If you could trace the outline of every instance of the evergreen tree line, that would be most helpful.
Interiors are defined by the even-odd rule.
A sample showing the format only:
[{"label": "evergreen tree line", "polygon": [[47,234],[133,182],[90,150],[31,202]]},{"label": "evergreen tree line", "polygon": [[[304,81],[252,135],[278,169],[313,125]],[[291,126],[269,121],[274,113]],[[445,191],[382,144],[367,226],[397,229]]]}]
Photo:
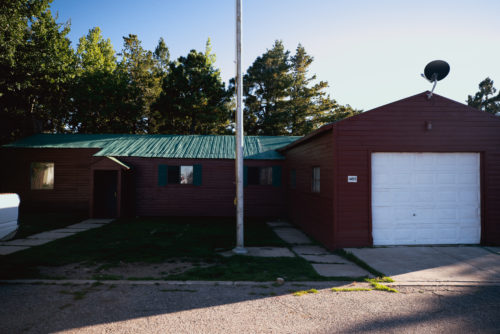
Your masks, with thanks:
[{"label": "evergreen tree line", "polygon": [[[234,80],[227,89],[215,64],[215,57],[208,39],[204,53],[192,49],[187,55],[171,61],[169,49],[162,37],[153,51],[144,49],[138,36],[131,34],[123,38],[123,49],[117,53],[98,27],[92,28],[86,36],[81,37],[74,50],[68,37],[70,24],[60,24],[50,11],[50,0],[7,0],[0,10],[0,142],[4,143],[35,133],[103,133],[222,134],[232,133],[234,126]],[[359,112],[348,106],[340,106],[324,92],[328,85],[325,81],[316,82],[316,76],[307,74],[313,59],[300,44],[293,56],[285,49],[280,40],[255,61],[244,76],[245,128],[248,135],[303,135],[324,124]]]},{"label": "evergreen tree line", "polygon": [[[81,37],[74,50],[68,37],[70,24],[60,24],[50,11],[50,0],[4,0],[0,10],[0,144],[36,133],[117,133],[180,134],[230,134],[234,128],[234,79],[226,89],[216,65],[209,39],[203,52],[192,50],[185,56],[172,60],[166,42],[161,37],[154,51],[144,49],[138,36],[131,34],[123,38],[123,49],[117,53],[98,27],[90,29],[86,36]],[[325,92],[329,84],[308,73],[313,59],[299,43],[293,55],[286,49],[281,41],[276,41],[273,46],[256,59],[244,74],[244,126],[247,135],[304,135],[323,125],[362,112],[347,105],[340,105]],[[468,104],[490,112],[499,111],[500,94],[496,96],[492,81],[488,78],[480,84],[480,91],[474,96],[469,96]]]}]

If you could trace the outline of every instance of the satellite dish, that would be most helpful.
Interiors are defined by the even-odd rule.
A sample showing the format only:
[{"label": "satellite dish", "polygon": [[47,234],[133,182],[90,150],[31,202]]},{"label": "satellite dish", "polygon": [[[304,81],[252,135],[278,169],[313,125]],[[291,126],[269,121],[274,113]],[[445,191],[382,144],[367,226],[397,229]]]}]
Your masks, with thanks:
[{"label": "satellite dish", "polygon": [[433,87],[431,91],[428,95],[429,100],[430,99],[436,86],[437,82],[445,78],[449,74],[450,68],[449,64],[442,60],[436,60],[427,64],[424,70],[424,74],[420,74],[430,82],[433,83]]},{"label": "satellite dish", "polygon": [[450,68],[449,64],[447,62],[440,60],[435,60],[426,65],[425,69],[424,70],[424,74],[425,76],[430,82],[439,81],[443,79],[449,74]]}]

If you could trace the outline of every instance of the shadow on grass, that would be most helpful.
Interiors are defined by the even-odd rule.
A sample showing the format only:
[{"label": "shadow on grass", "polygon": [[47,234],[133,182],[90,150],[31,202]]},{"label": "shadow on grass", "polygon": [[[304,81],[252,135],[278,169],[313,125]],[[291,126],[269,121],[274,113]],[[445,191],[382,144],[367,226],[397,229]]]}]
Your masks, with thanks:
[{"label": "shadow on grass", "polygon": [[[37,267],[42,266],[61,266],[74,263],[97,264],[103,266],[111,266],[121,263],[159,263],[177,260],[214,264],[206,268],[194,268],[182,274],[168,276],[167,279],[184,280],[254,280],[263,281],[275,280],[278,276],[290,280],[326,280],[317,274],[308,262],[300,258],[264,258],[235,256],[228,258],[220,257],[219,252],[232,249],[235,245],[235,224],[233,219],[223,218],[140,218],[136,219],[122,219],[97,229],[89,230],[75,235],[0,258],[0,279],[25,278],[40,278]],[[286,247],[286,243],[276,236],[272,230],[262,221],[249,221],[245,226],[245,242],[247,246],[263,246]]]}]

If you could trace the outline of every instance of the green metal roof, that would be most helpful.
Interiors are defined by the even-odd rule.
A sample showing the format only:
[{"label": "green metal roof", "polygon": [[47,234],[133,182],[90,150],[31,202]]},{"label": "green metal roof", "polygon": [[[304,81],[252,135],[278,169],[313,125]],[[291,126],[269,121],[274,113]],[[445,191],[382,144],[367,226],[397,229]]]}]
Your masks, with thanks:
[{"label": "green metal roof", "polygon": [[[126,135],[108,134],[38,134],[3,146],[5,147],[28,148],[101,148],[94,156],[107,156],[122,157],[126,156],[141,157],[176,158],[211,159],[235,159],[235,137],[227,135],[136,135],[130,134]],[[285,159],[282,155],[275,150],[287,145],[302,137],[294,136],[245,136],[244,159],[263,159],[268,160]]]}]

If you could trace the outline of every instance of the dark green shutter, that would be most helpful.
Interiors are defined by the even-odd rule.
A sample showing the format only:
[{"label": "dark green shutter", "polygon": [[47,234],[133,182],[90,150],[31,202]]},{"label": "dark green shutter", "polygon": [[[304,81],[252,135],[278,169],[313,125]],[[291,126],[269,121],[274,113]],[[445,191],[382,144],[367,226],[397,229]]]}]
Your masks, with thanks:
[{"label": "dark green shutter", "polygon": [[244,186],[245,188],[248,184],[248,166],[244,166],[243,181]]},{"label": "dark green shutter", "polygon": [[281,166],[273,166],[272,169],[272,183],[274,187],[280,187],[282,182],[282,170]]},{"label": "dark green shutter", "polygon": [[158,186],[166,186],[167,184],[168,170],[168,166],[166,165],[159,165],[158,168]]},{"label": "dark green shutter", "polygon": [[196,186],[201,186],[202,182],[202,165],[198,164],[197,165],[193,165],[193,184]]}]

